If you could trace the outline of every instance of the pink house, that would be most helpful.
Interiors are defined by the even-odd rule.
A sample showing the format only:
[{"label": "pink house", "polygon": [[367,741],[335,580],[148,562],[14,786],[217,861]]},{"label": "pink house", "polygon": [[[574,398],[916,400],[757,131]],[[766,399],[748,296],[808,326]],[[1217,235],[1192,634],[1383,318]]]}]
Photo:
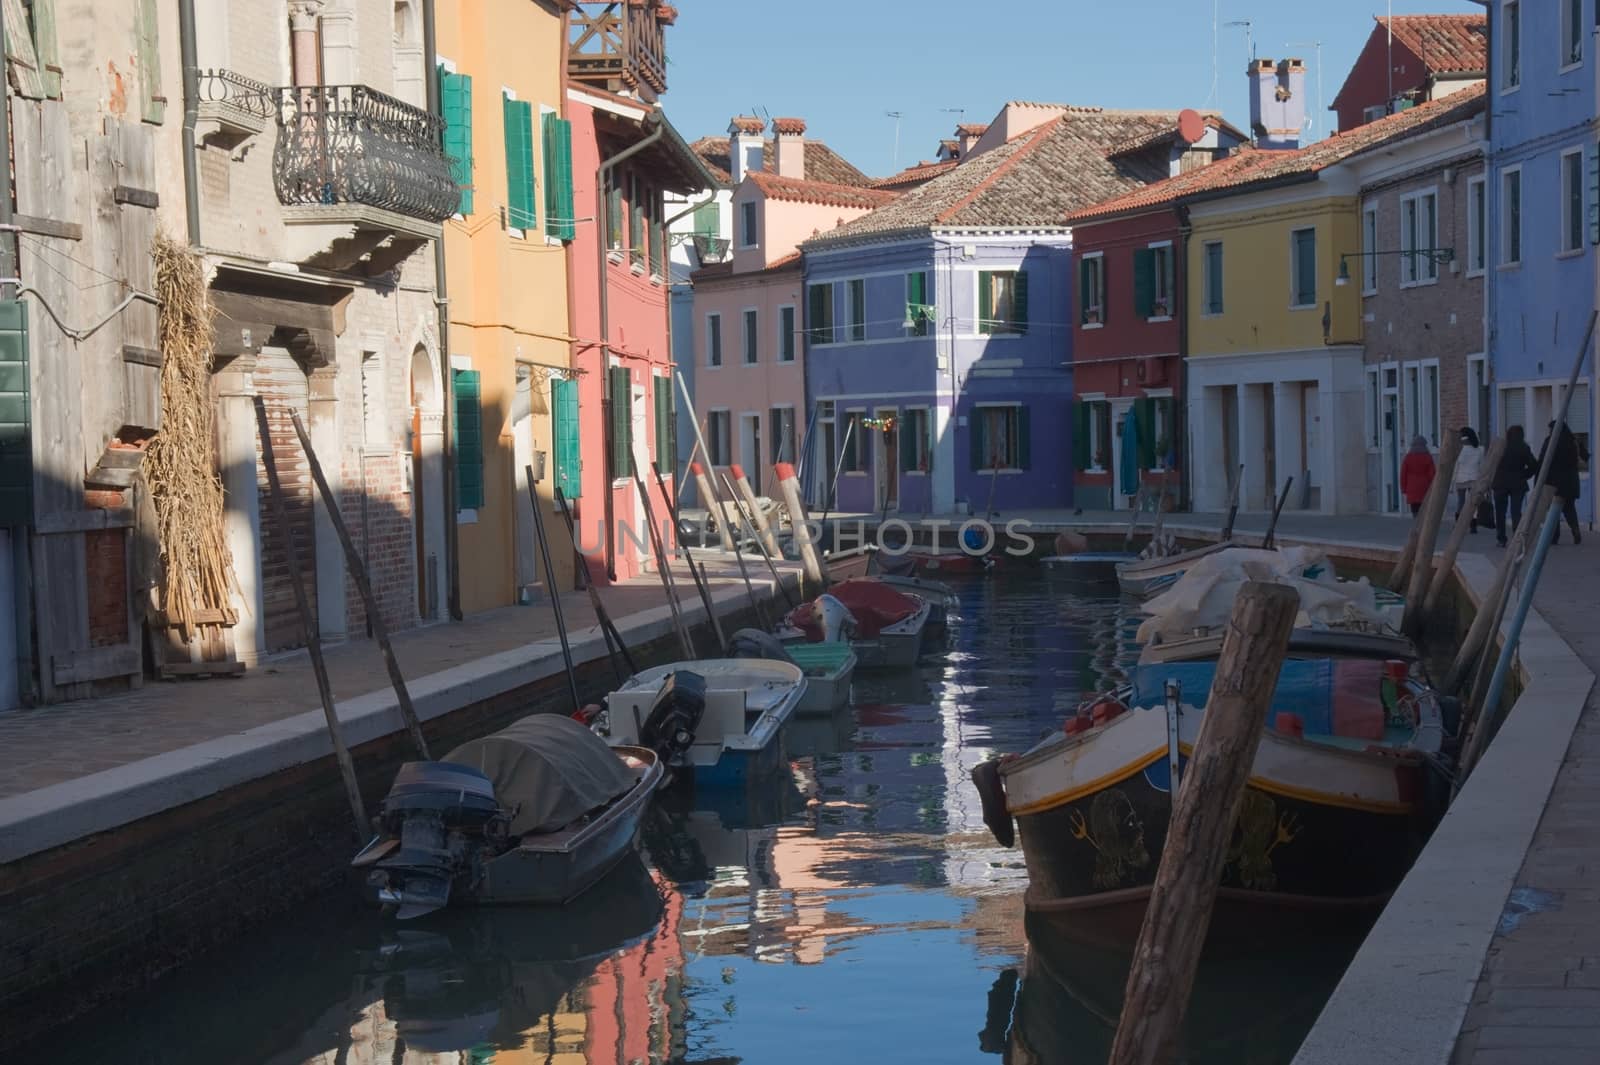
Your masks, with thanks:
[{"label": "pink house", "polygon": [[[758,493],[775,493],[770,470],[775,461],[795,461],[808,420],[805,403],[801,242],[895,200],[897,193],[806,178],[806,124],[798,118],[774,119],[773,170],[766,169],[762,119],[741,115],[729,125],[731,176],[733,181],[731,257],[723,263],[706,266],[692,274],[695,408],[712,464],[720,469],[739,463]],[[686,362],[692,353],[679,351],[678,360]]]}]

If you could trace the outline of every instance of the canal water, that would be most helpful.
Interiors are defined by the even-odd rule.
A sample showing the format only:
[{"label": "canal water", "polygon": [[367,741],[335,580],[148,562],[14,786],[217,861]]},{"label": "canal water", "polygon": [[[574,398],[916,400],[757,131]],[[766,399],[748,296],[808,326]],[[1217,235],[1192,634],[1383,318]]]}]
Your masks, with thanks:
[{"label": "canal water", "polygon": [[[960,597],[944,648],[926,657],[916,673],[858,678],[853,707],[834,722],[798,721],[790,727],[791,772],[749,798],[670,795],[647,826],[648,860],[629,864],[564,911],[480,909],[398,926],[338,895],[309,905],[163,980],[148,993],[90,1016],[50,1043],[50,1061],[129,1065],[487,1063],[506,1065],[919,1062],[1103,1065],[1119,1011],[1127,957],[1078,945],[1024,918],[1022,854],[996,845],[984,825],[969,771],[995,753],[1022,749],[1062,721],[1084,694],[1118,682],[1133,659],[1137,614],[1114,596],[1086,596],[1026,568],[953,580]],[[1358,931],[1316,940],[1219,952],[1203,961],[1185,1038],[1188,1063],[1287,1064],[1358,943]]]}]

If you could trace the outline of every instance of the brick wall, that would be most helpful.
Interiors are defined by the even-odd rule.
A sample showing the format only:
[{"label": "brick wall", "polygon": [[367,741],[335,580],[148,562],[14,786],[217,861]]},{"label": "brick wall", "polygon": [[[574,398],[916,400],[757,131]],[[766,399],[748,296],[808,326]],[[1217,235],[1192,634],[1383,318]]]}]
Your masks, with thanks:
[{"label": "brick wall", "polygon": [[[90,647],[121,646],[129,641],[129,614],[126,540],[129,532],[124,529],[98,529],[85,532],[87,614],[89,623]],[[92,509],[120,509],[124,504],[124,492],[88,489],[85,493],[85,506]]]}]

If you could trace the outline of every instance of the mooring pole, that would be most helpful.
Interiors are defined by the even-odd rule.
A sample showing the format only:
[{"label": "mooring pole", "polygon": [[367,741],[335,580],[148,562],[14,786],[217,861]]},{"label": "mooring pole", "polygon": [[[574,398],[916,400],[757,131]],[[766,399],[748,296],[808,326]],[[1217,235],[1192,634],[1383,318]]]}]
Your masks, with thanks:
[{"label": "mooring pole", "polygon": [[1299,604],[1299,593],[1287,585],[1253,581],[1246,583],[1236,600],[1224,639],[1194,753],[1185,772],[1183,788],[1173,794],[1171,820],[1125,988],[1124,1002],[1109,1061],[1110,1065],[1169,1065],[1176,1060],[1179,1036],[1235,824],[1235,813],[1252,767]]},{"label": "mooring pole", "polygon": [[770,627],[760,603],[754,592],[739,542],[740,538],[737,534],[734,538],[734,551],[738,566],[757,620],[762,629],[767,631]]},{"label": "mooring pole", "polygon": [[675,535],[679,537],[684,557],[715,636],[720,653],[727,655],[728,642],[713,604],[705,578],[692,553],[692,548],[682,542],[682,532],[679,522],[679,502],[681,492],[669,496],[659,463],[652,463],[652,468],[657,486],[668,506]]},{"label": "mooring pole", "polygon": [[1402,631],[1414,636],[1423,616],[1423,603],[1433,571],[1435,548],[1447,500],[1452,491],[1453,476],[1463,445],[1461,437],[1457,434],[1449,437],[1445,442],[1432,486],[1423,506],[1417,545],[1409,576],[1403,611]]},{"label": "mooring pole", "polygon": [[1289,476],[1286,480],[1274,508],[1270,522],[1263,539],[1263,549],[1270,550],[1275,548],[1275,531],[1281,514],[1294,481],[1293,476]]},{"label": "mooring pole", "polygon": [[1436,607],[1448,582],[1456,560],[1475,519],[1476,511],[1489,491],[1495,471],[1506,446],[1505,438],[1497,438],[1491,442],[1485,456],[1484,471],[1472,487],[1465,505],[1456,519],[1442,556],[1434,570],[1422,606],[1424,614],[1431,614]]},{"label": "mooring pole", "polygon": [[538,479],[533,464],[528,464],[525,469],[530,504],[551,603],[566,670],[574,712],[581,712],[583,705],[580,696],[564,613],[549,543],[546,535],[537,492]]},{"label": "mooring pole", "polygon": [[291,422],[307,460],[310,471],[341,545],[353,580],[363,601],[368,622],[379,645],[403,720],[419,756],[425,760],[430,759],[429,751],[403,675],[394,652],[364,565],[341,515],[338,499],[330,489],[308,435],[297,412],[290,410]]},{"label": "mooring pole", "polygon": [[264,400],[259,394],[253,397],[263,462],[268,478],[270,506],[278,535],[284,541],[291,588],[306,640],[325,720],[355,822],[355,836],[358,844],[366,843],[373,828],[366,816],[352,756],[345,740],[337,713],[323,653],[316,619],[310,608],[299,563],[299,553],[293,529],[286,516]]},{"label": "mooring pole", "polygon": [[1242,463],[1236,469],[1231,482],[1229,494],[1229,503],[1226,521],[1220,538],[1221,542],[1230,542],[1233,538],[1234,527],[1240,503],[1240,495],[1242,484],[1242,478],[1245,467]]},{"label": "mooring pole", "polygon": [[[607,636],[608,654],[612,643],[616,644],[616,655],[611,656],[611,664],[619,684],[637,671],[629,651],[605,608],[594,583],[588,573],[586,561],[582,554],[575,520],[570,512],[563,492],[558,483],[554,489],[554,499],[568,529],[573,546],[576,572],[581,583],[588,593],[592,607],[602,632]],[[626,671],[618,664],[617,655],[626,667]]]},{"label": "mooring pole", "polygon": [[661,531],[655,524],[653,506],[648,498],[648,491],[636,455],[630,455],[634,481],[639,493],[649,530],[649,535],[660,573],[661,582],[682,650],[687,660],[694,660],[697,655],[683,617]]},{"label": "mooring pole", "polygon": [[[740,491],[749,509],[748,513],[736,503],[736,507],[744,524],[750,528],[753,539],[766,564],[779,592],[784,598],[790,609],[798,605],[796,601],[783,582],[776,568],[773,556],[776,551],[776,540],[764,525],[758,526],[755,520],[755,498],[739,466],[735,465],[731,468],[739,473],[739,481],[733,482],[724,474],[724,482],[729,485],[730,491]],[[772,542],[772,552],[768,550],[768,539]]]}]

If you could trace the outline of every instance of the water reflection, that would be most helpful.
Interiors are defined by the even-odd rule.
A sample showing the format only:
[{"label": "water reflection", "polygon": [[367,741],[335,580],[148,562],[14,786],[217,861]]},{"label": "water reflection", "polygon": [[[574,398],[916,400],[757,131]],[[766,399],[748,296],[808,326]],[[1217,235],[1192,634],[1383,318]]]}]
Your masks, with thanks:
[{"label": "water reflection", "polygon": [[[792,762],[785,775],[748,795],[669,793],[645,823],[649,868],[632,862],[565,910],[464,910],[398,929],[339,894],[169,979],[141,1000],[103,1013],[51,1043],[49,1061],[143,1065],[363,1063],[645,1063],[918,1061],[1103,1062],[1127,961],[1025,928],[1021,853],[997,846],[984,826],[969,770],[996,752],[1021,749],[1059,723],[1085,692],[1120,681],[1131,661],[1136,614],[1115,599],[1085,598],[1032,572],[963,579],[945,650],[914,673],[858,677],[851,711],[831,720],[797,720],[788,739]],[[1310,954],[1207,969],[1192,1028],[1194,1061],[1285,1062],[1343,962]],[[1258,1019],[1283,1037],[1212,1052],[1215,1033],[1254,1030]]]}]

